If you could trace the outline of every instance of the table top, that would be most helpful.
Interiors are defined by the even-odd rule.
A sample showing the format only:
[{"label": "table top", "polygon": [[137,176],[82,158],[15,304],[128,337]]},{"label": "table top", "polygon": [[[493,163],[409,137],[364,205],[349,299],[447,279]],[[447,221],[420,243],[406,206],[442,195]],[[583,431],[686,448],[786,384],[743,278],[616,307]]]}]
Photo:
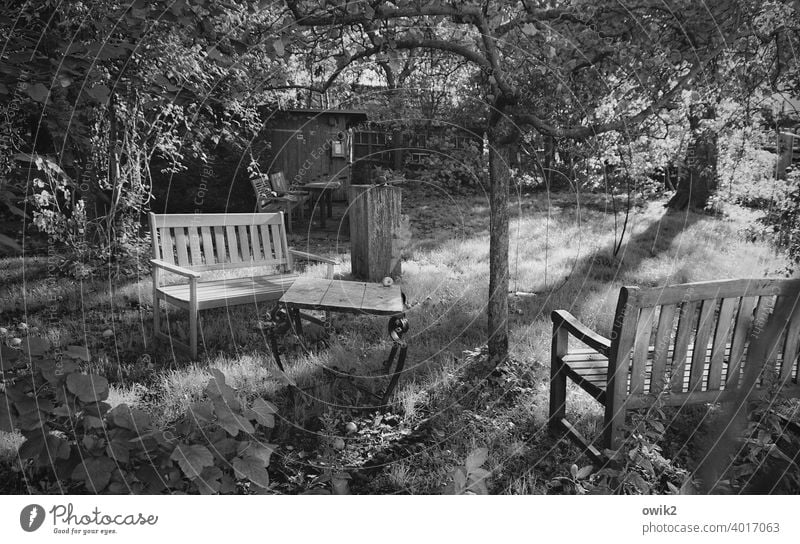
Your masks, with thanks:
[{"label": "table top", "polygon": [[341,182],[337,181],[330,181],[326,182],[313,182],[307,183],[299,187],[302,189],[322,190],[329,189],[333,190],[341,188]]},{"label": "table top", "polygon": [[302,277],[297,279],[281,298],[278,302],[298,308],[341,311],[346,312],[357,312],[375,315],[396,315],[404,311],[400,286],[394,285],[385,288],[382,284],[349,281],[332,280],[321,278],[308,278]]}]

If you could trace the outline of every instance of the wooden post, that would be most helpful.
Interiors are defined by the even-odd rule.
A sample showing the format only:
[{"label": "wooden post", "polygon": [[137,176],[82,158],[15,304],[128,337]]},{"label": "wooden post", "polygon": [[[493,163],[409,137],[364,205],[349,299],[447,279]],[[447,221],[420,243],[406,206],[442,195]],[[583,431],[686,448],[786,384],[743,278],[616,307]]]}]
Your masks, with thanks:
[{"label": "wooden post", "polygon": [[354,276],[370,281],[379,281],[388,276],[395,278],[401,274],[401,269],[399,255],[393,255],[393,239],[400,225],[401,191],[398,187],[365,185],[350,185],[348,194],[351,249],[351,268]]}]

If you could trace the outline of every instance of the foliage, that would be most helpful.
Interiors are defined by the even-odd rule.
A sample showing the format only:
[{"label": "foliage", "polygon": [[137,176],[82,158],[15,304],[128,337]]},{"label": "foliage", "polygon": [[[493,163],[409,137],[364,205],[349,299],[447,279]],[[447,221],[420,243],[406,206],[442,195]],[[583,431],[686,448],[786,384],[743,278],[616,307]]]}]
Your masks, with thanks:
[{"label": "foliage", "polygon": [[772,209],[759,220],[765,227],[767,232],[777,246],[787,253],[790,261],[789,269],[793,270],[800,261],[800,171],[795,171],[787,175],[787,182],[788,188],[783,198],[777,201]]},{"label": "foliage", "polygon": [[27,336],[20,351],[1,345],[4,389],[0,396],[0,430],[8,432],[18,430],[25,439],[18,451],[19,469],[25,472],[27,480],[51,487],[67,482],[81,484],[92,493],[233,493],[237,491],[237,480],[252,491],[263,491],[271,485],[267,471],[274,446],[263,441],[274,425],[275,406],[260,398],[245,403],[225,381],[224,375],[215,368],[204,392],[204,399],[193,403],[181,417],[167,429],[153,428],[147,413],[123,404],[113,407],[108,404],[109,384],[103,376],[81,373],[80,366],[91,358],[85,347],[52,348],[44,339]]},{"label": "foliage", "polygon": [[462,494],[475,495],[487,495],[488,491],[487,484],[490,472],[483,467],[488,458],[488,448],[477,448],[470,453],[465,460],[464,465],[454,468],[452,475],[453,481],[447,485],[444,491],[445,494],[462,495]]},{"label": "foliage", "polygon": [[556,477],[550,483],[550,490],[555,493],[576,494],[614,494],[637,495],[664,494],[683,494],[691,491],[692,482],[687,471],[662,455],[662,448],[658,444],[664,435],[667,417],[663,410],[663,394],[657,397],[649,408],[632,413],[630,422],[625,425],[626,440],[618,450],[607,450],[603,453],[609,460],[595,472],[590,465],[580,468],[576,465],[571,465],[569,476]]},{"label": "foliage", "polygon": [[447,133],[428,136],[427,147],[434,151],[424,154],[421,158],[419,164],[410,165],[407,158],[406,169],[413,169],[416,179],[450,190],[457,189],[461,187],[472,187],[481,186],[484,182],[483,174],[485,166],[480,142],[470,139],[459,140],[460,145],[456,143],[452,130]]},{"label": "foliage", "polygon": [[746,493],[793,493],[800,489],[800,426],[799,422],[800,404],[792,406],[777,386],[780,382],[779,377],[773,373],[766,377],[770,384],[766,389],[767,394],[757,397],[750,403],[747,425],[729,462],[726,470],[715,487],[715,491],[739,494]]}]

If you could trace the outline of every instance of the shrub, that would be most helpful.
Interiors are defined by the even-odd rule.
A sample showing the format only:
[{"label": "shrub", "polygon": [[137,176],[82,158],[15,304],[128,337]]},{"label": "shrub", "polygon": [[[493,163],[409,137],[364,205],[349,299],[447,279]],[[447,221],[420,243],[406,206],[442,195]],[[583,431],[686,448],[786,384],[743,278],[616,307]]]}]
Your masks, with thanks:
[{"label": "shrub", "polygon": [[[153,428],[148,415],[143,411],[121,404],[112,409],[106,401],[109,393],[108,381],[103,376],[82,373],[79,367],[91,357],[85,347],[74,346],[52,349],[46,340],[26,337],[22,352],[0,345],[4,388],[0,396],[0,431],[20,431],[25,440],[18,449],[19,470],[25,471],[27,482],[40,482],[43,489],[53,489],[61,481],[82,484],[88,491],[96,493],[234,493],[237,489],[237,479],[253,490],[265,490],[270,484],[267,469],[274,446],[262,441],[274,426],[275,406],[259,397],[251,403],[241,402],[218,369],[212,369],[203,400],[193,403],[177,421],[166,429]],[[23,354],[29,358],[30,363],[19,362]]]}]

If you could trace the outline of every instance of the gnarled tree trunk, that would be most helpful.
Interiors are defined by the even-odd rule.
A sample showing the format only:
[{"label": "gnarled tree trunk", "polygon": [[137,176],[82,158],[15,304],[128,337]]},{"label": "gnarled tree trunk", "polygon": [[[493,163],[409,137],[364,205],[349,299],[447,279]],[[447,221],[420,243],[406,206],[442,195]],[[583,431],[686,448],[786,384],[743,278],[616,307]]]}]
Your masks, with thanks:
[{"label": "gnarled tree trunk", "polygon": [[676,192],[667,204],[668,208],[676,210],[690,209],[700,211],[706,208],[710,197],[714,194],[717,188],[717,161],[718,157],[717,134],[704,120],[715,119],[715,112],[711,106],[698,105],[692,107],[689,118],[691,137],[687,152],[686,162],[687,170],[685,174],[679,178]]}]

